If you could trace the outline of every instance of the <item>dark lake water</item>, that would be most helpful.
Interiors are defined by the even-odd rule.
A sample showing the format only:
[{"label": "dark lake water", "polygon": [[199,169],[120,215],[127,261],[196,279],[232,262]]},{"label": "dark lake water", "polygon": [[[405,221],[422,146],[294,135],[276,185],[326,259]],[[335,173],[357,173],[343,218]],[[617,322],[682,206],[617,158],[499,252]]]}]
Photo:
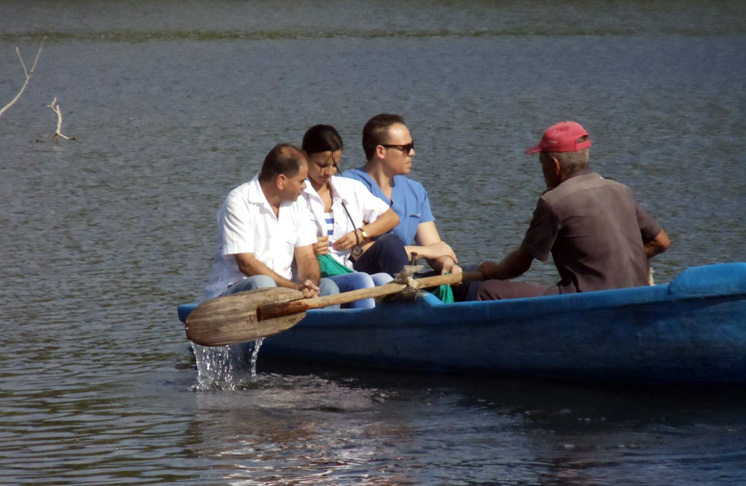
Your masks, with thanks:
[{"label": "dark lake water", "polygon": [[[657,282],[667,282],[687,266],[746,260],[746,4],[739,1],[499,1],[323,2],[253,1],[4,1],[0,2],[0,108],[14,98],[25,80],[16,46],[29,68],[45,36],[37,69],[21,99],[0,118],[0,265],[0,484],[102,484],[487,485],[746,484],[746,392],[736,389],[637,388],[465,376],[402,375],[263,361],[260,353],[255,377],[246,369],[200,369],[175,313],[176,304],[198,299],[209,271],[216,210],[228,190],[253,177],[266,153],[276,142],[299,142],[305,129],[316,123],[335,124],[347,143],[343,167],[361,165],[360,131],[367,118],[384,111],[403,114],[418,146],[412,176],[427,185],[440,232],[466,263],[500,258],[519,243],[543,183],[536,159],[522,154],[549,125],[566,118],[581,121],[593,138],[591,162],[600,173],[627,183],[667,230],[674,246],[654,261]],[[62,133],[78,140],[52,143],[57,116],[47,107],[56,97],[62,110]],[[536,264],[525,278],[550,283],[556,279],[552,264]],[[210,386],[210,373],[229,379]]]}]

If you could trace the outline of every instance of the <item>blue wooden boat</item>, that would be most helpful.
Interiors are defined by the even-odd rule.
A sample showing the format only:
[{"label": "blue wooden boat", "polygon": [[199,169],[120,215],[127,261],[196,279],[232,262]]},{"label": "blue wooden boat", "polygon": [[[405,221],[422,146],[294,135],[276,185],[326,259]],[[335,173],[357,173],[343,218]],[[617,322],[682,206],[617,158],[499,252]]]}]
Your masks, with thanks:
[{"label": "blue wooden boat", "polygon": [[[409,301],[385,301],[372,309],[310,310],[302,321],[293,328],[264,340],[259,355],[349,365],[412,370],[632,382],[695,384],[746,384],[746,263],[740,262],[688,268],[667,285],[499,301],[444,304],[427,292],[417,292],[417,298]],[[195,305],[183,305],[178,308],[182,322]]]}]

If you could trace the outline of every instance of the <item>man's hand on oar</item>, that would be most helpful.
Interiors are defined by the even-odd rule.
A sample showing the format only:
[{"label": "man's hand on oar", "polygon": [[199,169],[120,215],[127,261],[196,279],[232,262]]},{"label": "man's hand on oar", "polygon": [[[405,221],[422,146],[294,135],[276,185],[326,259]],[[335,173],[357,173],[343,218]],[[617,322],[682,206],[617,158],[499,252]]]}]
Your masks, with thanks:
[{"label": "man's hand on oar", "polygon": [[303,319],[306,310],[347,303],[367,298],[381,297],[397,293],[407,288],[427,288],[466,281],[483,280],[484,276],[477,272],[470,272],[429,277],[418,279],[408,278],[405,283],[393,282],[377,287],[363,289],[322,297],[304,298],[300,291],[279,287],[265,288],[212,299],[201,304],[187,317],[185,325],[187,338],[198,344],[206,346],[218,346],[251,341],[276,334],[292,327]]}]

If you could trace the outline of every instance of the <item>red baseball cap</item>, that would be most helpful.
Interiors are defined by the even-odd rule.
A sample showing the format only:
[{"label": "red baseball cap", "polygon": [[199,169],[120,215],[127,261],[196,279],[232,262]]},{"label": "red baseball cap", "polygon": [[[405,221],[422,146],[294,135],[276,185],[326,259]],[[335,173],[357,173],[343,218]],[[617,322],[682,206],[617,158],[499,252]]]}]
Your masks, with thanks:
[{"label": "red baseball cap", "polygon": [[544,151],[561,153],[566,152],[572,152],[584,149],[590,147],[591,143],[590,139],[578,143],[578,139],[588,135],[585,129],[578,123],[571,121],[563,121],[552,126],[544,132],[541,142],[537,145],[526,150],[525,153],[530,154]]}]

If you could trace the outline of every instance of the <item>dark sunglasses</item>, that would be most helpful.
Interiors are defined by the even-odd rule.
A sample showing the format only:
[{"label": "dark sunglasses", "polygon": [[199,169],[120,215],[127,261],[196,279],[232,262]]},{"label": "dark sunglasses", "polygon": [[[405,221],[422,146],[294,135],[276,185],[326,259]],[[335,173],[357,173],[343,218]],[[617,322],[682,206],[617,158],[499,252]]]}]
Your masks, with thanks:
[{"label": "dark sunglasses", "polygon": [[414,148],[414,141],[404,145],[381,144],[381,146],[388,148],[396,148],[400,150],[405,154],[409,154]]}]

